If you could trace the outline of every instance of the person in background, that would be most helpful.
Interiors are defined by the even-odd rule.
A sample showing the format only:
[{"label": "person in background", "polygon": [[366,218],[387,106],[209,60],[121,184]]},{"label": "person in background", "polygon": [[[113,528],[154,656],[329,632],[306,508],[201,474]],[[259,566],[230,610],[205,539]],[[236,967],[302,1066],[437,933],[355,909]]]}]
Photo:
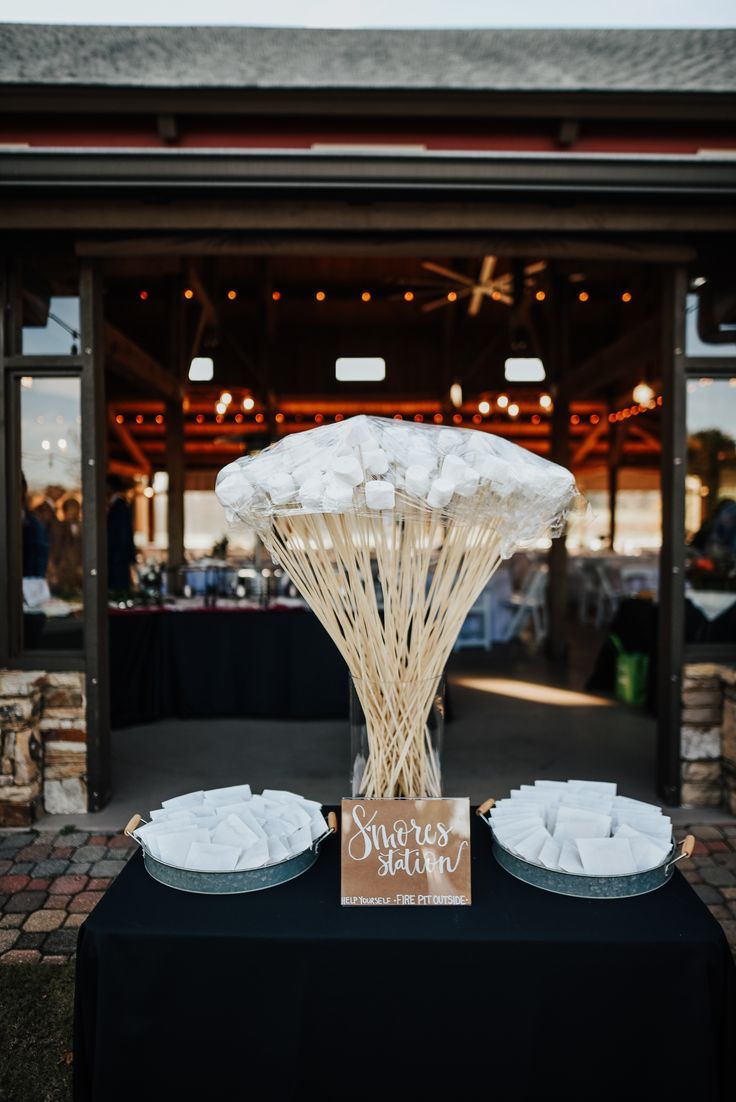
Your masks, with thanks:
[{"label": "person in background", "polygon": [[136,549],[134,541],[131,509],[126,496],[126,486],[124,480],[116,475],[109,475],[107,480],[108,494],[107,531],[108,555],[108,586],[110,590],[128,592],[131,588],[131,567],[136,559]]},{"label": "person in background", "polygon": [[24,578],[46,578],[49,555],[49,538],[46,528],[36,515],[28,508],[28,488],[26,478],[22,473],[22,573]]},{"label": "person in background", "polygon": [[58,533],[56,543],[55,566],[55,577],[58,594],[63,597],[73,597],[81,594],[83,577],[82,563],[83,559],[81,517],[81,505],[76,497],[70,495],[60,500],[59,507],[62,518],[58,523]]}]

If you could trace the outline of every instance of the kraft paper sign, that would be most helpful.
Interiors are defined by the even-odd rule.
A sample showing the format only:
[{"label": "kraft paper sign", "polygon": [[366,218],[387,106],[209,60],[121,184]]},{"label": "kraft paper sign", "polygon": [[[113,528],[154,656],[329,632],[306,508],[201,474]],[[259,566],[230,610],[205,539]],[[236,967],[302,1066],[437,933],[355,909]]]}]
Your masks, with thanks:
[{"label": "kraft paper sign", "polygon": [[437,799],[346,799],[342,801],[341,850],[341,889],[343,906],[439,905],[471,905],[470,844],[470,808],[468,799]]}]

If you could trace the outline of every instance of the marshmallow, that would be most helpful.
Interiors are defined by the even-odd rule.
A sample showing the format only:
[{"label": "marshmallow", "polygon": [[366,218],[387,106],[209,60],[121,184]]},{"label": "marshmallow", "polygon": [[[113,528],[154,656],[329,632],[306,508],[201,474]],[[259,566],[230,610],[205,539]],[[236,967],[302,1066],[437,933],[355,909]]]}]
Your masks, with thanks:
[{"label": "marshmallow", "polygon": [[365,497],[367,506],[372,509],[393,509],[395,501],[395,491],[394,487],[391,483],[380,480],[374,480],[366,482],[365,489]]},{"label": "marshmallow", "polygon": [[462,443],[462,436],[457,430],[449,429],[444,429],[439,432],[437,440],[437,446],[440,452],[444,454],[449,452],[457,446]]},{"label": "marshmallow", "polygon": [[405,484],[407,492],[422,497],[428,492],[431,479],[430,470],[425,466],[417,464],[412,464],[407,468],[405,476]]},{"label": "marshmallow", "polygon": [[361,454],[366,473],[374,476],[385,474],[389,468],[389,462],[385,451],[380,448],[367,448],[361,445]]},{"label": "marshmallow", "polygon": [[217,485],[217,495],[222,505],[234,511],[247,507],[255,495],[256,491],[252,483],[244,479],[240,471],[234,471],[223,477],[222,471],[218,478]]},{"label": "marshmallow", "polygon": [[477,491],[480,480],[479,474],[471,467],[466,464],[465,469],[456,483],[456,493],[464,497],[470,497]]},{"label": "marshmallow", "polygon": [[325,489],[323,500],[326,511],[339,512],[347,510],[352,506],[353,500],[353,490],[350,484],[337,478],[333,478],[328,483]]},{"label": "marshmallow", "polygon": [[298,495],[300,504],[306,509],[317,511],[321,506],[324,490],[324,481],[321,475],[316,474],[304,481],[299,489]]},{"label": "marshmallow", "polygon": [[362,482],[364,477],[363,470],[359,461],[352,455],[338,456],[333,460],[332,469],[334,476],[348,484],[352,488]]},{"label": "marshmallow", "polygon": [[454,483],[446,478],[438,477],[432,484],[426,499],[428,505],[432,508],[440,508],[448,504],[453,496],[454,488]]},{"label": "marshmallow", "polygon": [[296,492],[296,483],[290,474],[284,472],[273,474],[268,481],[267,488],[272,501],[276,505],[284,504],[292,500]]},{"label": "marshmallow", "polygon": [[442,464],[440,478],[450,481],[456,486],[462,479],[466,468],[466,464],[464,460],[455,455],[449,454],[444,457]]}]

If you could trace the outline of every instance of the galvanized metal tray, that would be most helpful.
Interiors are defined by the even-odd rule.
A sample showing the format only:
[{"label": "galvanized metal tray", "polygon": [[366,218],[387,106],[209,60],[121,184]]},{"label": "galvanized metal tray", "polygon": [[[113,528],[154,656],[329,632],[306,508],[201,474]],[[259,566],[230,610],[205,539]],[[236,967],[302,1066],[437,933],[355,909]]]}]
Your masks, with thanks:
[{"label": "galvanized metal tray", "polygon": [[123,832],[139,845],[143,854],[144,866],[153,879],[168,887],[192,893],[225,895],[264,890],[292,880],[304,873],[316,862],[321,845],[327,837],[337,832],[337,816],[333,811],[327,815],[328,830],[301,853],[276,863],[253,869],[229,872],[195,871],[165,863],[153,855],[142,840],[133,836],[133,831],[145,821],[140,815],[133,815]]},{"label": "galvanized metal tray", "polygon": [[[496,800],[490,799],[478,807],[477,813],[489,828],[493,839],[492,848],[496,860],[506,871],[523,882],[550,892],[587,899],[614,899],[627,898],[651,892],[663,886],[671,877],[677,863],[692,856],[696,839],[690,834],[679,844],[673,840],[668,854],[660,864],[642,872],[620,876],[572,874],[547,868],[539,864],[526,861],[511,852],[495,837],[489,812]],[[679,845],[680,853],[675,856]]]}]

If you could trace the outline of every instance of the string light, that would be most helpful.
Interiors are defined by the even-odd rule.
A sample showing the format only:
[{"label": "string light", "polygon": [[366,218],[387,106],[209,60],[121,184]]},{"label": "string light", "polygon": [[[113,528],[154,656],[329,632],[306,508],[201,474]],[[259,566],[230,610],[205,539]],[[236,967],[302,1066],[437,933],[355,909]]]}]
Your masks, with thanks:
[{"label": "string light", "polygon": [[241,413],[237,413],[234,418],[235,422],[239,424],[242,423],[243,419],[243,414]]},{"label": "string light", "polygon": [[478,424],[482,423],[482,416],[478,413],[477,413],[472,416],[473,423]]},{"label": "string light", "polygon": [[164,418],[162,414],[157,414],[155,417],[155,423],[159,425],[163,424],[164,420]]},{"label": "string light", "polygon": [[326,299],[326,293],[322,290],[318,290],[315,295],[316,301],[321,302]]},{"label": "string light", "polygon": [[215,406],[216,413],[220,416],[224,415],[227,409],[227,406],[223,401],[218,401]]},{"label": "string light", "polygon": [[148,486],[144,489],[143,493],[146,498],[149,499],[153,498],[154,494],[153,486]]},{"label": "string light", "polygon": [[255,405],[255,402],[252,396],[248,395],[243,398],[242,405],[243,409],[247,412],[253,409]]},{"label": "string light", "polygon": [[424,421],[424,416],[420,413],[416,413],[413,418],[415,422],[420,422],[420,423]]},{"label": "string light", "polygon": [[361,300],[365,303],[370,302],[372,297],[370,292],[366,290],[361,293]]},{"label": "string light", "polygon": [[652,400],[655,396],[653,388],[642,379],[634,388],[632,394],[634,401],[638,404],[645,404]]},{"label": "string light", "polygon": [[543,410],[548,411],[552,408],[552,397],[548,394],[545,393],[539,396],[539,405]]},{"label": "string light", "polygon": [[449,395],[451,404],[456,408],[461,407],[463,402],[463,393],[462,386],[457,380],[451,384]]},{"label": "string light", "polygon": [[345,416],[341,413],[337,413],[335,416],[335,422],[339,422],[343,420]]},{"label": "string light", "polygon": [[41,446],[44,451],[46,451],[50,450],[50,441],[47,439],[43,439],[41,442]]},{"label": "string light", "polygon": [[486,399],[479,401],[478,406],[478,412],[483,415],[488,415],[490,412],[490,402]]},{"label": "string light", "polygon": [[276,302],[280,301],[282,296],[280,291],[274,289],[271,294],[272,301]]},{"label": "string light", "polygon": [[496,301],[500,301],[501,297],[501,293],[497,290],[492,290],[491,295],[492,300]]},{"label": "string light", "polygon": [[546,293],[542,290],[538,290],[535,295],[536,300],[540,302],[545,301],[546,297]]},{"label": "string light", "polygon": [[539,425],[541,422],[541,418],[539,414],[533,414],[531,418],[531,423],[534,425]]},{"label": "string light", "polygon": [[230,289],[227,293],[228,300],[233,301],[237,299],[237,293],[235,289]]},{"label": "string light", "polygon": [[200,413],[201,414],[197,414],[195,419],[197,424],[201,424],[205,421],[204,415]]},{"label": "string light", "polygon": [[140,425],[144,422],[144,418],[142,414],[138,414],[135,418],[136,423]]},{"label": "string light", "polygon": [[284,414],[281,412],[277,412],[275,415],[275,419],[276,423],[280,424],[284,422]]},{"label": "string light", "polygon": [[600,422],[600,418],[599,415],[594,413],[590,417],[590,422],[592,425],[596,425]]},{"label": "string light", "polygon": [[632,294],[628,291],[624,291],[621,296],[621,301],[624,303],[628,303],[632,301]]},{"label": "string light", "polygon": [[264,414],[258,412],[255,416],[255,422],[259,424],[263,423],[264,419]]},{"label": "string light", "polygon": [[444,419],[442,414],[438,412],[433,415],[433,420],[435,424],[441,424]]},{"label": "string light", "polygon": [[318,413],[314,415],[314,419],[317,424],[321,424],[323,422],[324,418],[322,414]]},{"label": "string light", "polygon": [[520,411],[520,407],[515,403],[511,403],[508,407],[508,415],[513,418],[515,418],[519,415]]},{"label": "string light", "polygon": [[457,294],[454,290],[447,293],[447,298],[448,302],[455,302],[457,299]]},{"label": "string light", "polygon": [[459,413],[455,413],[457,414],[454,414],[452,419],[455,424],[461,424],[463,419],[461,414]]},{"label": "string light", "polygon": [[123,424],[124,422],[124,416],[120,414],[116,415],[115,420],[117,424]]},{"label": "string light", "polygon": [[60,450],[66,450],[67,446],[67,442],[65,438],[58,438],[57,444]]},{"label": "string light", "polygon": [[505,394],[500,394],[496,401],[497,406],[501,409],[506,409],[509,405],[509,397]]},{"label": "string light", "polygon": [[224,422],[224,417],[222,414],[218,414],[215,419],[216,423],[220,424]]},{"label": "string light", "polygon": [[578,296],[578,298],[581,303],[585,303],[589,301],[589,293],[586,291],[581,291]]},{"label": "string light", "polygon": [[223,391],[220,396],[219,402],[227,406],[232,402],[232,394],[227,391]]},{"label": "string light", "polygon": [[149,292],[144,289],[139,292],[139,297],[141,301],[147,301],[149,297]]},{"label": "string light", "polygon": [[407,290],[404,294],[403,298],[405,302],[410,302],[414,301],[414,296],[415,298],[413,291]]},{"label": "string light", "polygon": [[573,414],[570,418],[570,423],[573,425],[577,425],[580,423],[580,419],[579,415],[575,414]]},{"label": "string light", "polygon": [[185,300],[189,300],[193,299],[194,295],[194,291],[190,288],[186,288],[183,293]]}]

